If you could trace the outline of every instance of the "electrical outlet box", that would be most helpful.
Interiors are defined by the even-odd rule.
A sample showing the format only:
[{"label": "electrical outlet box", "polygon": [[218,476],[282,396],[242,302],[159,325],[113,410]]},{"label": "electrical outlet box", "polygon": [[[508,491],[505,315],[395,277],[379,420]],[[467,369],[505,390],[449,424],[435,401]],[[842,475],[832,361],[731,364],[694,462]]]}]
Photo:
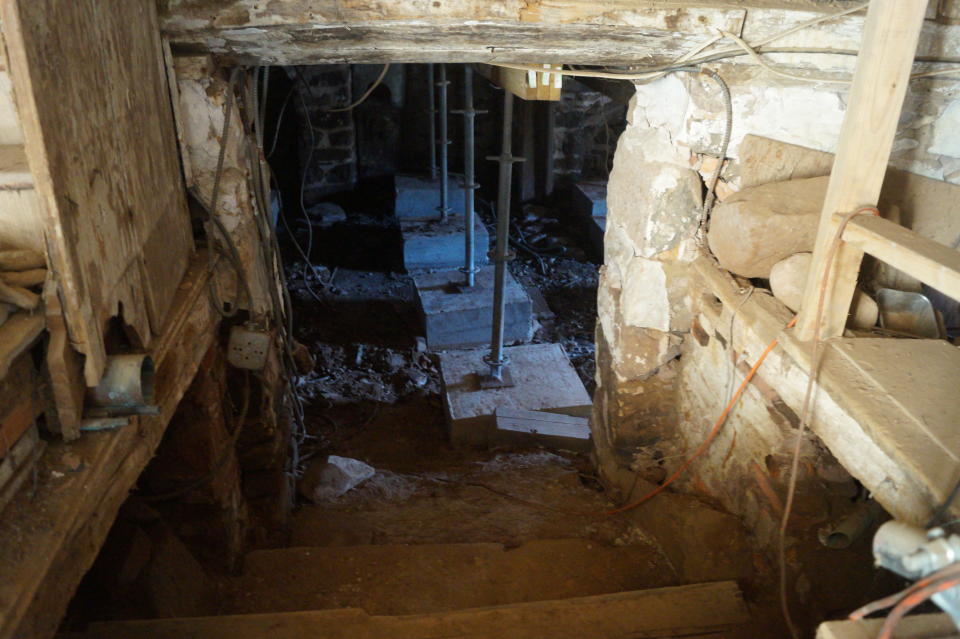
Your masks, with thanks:
[{"label": "electrical outlet box", "polygon": [[271,344],[271,333],[266,331],[238,325],[231,328],[228,344],[228,362],[238,368],[250,370],[260,370],[265,367]]}]

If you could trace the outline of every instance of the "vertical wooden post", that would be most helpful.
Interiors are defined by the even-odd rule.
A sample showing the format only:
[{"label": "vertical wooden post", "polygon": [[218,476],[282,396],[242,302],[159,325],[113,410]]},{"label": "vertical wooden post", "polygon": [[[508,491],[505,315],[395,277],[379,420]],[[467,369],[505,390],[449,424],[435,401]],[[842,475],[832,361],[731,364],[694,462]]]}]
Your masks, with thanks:
[{"label": "vertical wooden post", "polygon": [[[812,339],[826,254],[837,227],[832,218],[835,213],[844,213],[877,204],[892,146],[924,17],[927,0],[873,0],[869,8],[837,151],[821,215],[811,268],[802,302],[797,332],[800,339]],[[821,326],[821,338],[841,336],[847,320],[863,252],[842,244],[836,255],[833,275],[827,285],[824,316]]]}]

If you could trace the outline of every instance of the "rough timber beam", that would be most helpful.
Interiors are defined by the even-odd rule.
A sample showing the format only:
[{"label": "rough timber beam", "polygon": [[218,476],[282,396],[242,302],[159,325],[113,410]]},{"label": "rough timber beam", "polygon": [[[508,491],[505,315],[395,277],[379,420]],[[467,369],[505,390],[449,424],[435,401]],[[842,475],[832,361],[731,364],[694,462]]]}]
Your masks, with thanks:
[{"label": "rough timber beam", "polygon": [[[314,64],[338,62],[543,62],[655,64],[672,60],[696,45],[706,42],[721,29],[753,39],[781,31],[821,13],[850,6],[850,0],[663,1],[659,0],[453,0],[429,3],[418,0],[317,0],[311,3],[300,0],[159,0],[162,30],[177,52],[215,53],[228,62],[271,64]],[[857,31],[864,18],[860,14],[841,19],[848,33]],[[836,31],[836,22],[824,27]]]}]

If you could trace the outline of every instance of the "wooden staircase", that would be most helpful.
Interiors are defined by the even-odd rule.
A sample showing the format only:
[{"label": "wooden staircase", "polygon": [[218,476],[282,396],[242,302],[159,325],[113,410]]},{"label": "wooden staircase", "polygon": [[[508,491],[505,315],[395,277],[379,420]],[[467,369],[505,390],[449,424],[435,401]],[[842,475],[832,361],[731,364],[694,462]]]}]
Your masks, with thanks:
[{"label": "wooden staircase", "polygon": [[214,604],[189,607],[194,617],[92,623],[77,639],[107,637],[118,639],[245,639],[364,638],[418,639],[460,637],[501,637],[513,639],[572,638],[704,637],[730,633],[750,620],[741,592],[734,581],[676,586],[677,578],[652,561],[649,547],[643,545],[611,546],[587,539],[535,539],[512,549],[497,543],[398,544],[278,548],[248,553],[243,572]]},{"label": "wooden staircase", "polygon": [[84,637],[120,639],[404,639],[500,637],[514,639],[632,639],[644,637],[715,637],[749,620],[740,591],[735,583],[728,581],[621,593],[410,615],[372,615],[357,608],[103,623],[93,624]]}]

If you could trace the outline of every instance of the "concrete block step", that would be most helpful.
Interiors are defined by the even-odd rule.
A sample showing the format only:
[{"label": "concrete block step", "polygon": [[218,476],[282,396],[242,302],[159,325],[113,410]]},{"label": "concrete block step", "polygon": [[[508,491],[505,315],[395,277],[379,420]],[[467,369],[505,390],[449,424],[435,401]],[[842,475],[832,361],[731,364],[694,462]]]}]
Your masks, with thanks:
[{"label": "concrete block step", "polygon": [[622,639],[646,637],[713,637],[749,622],[750,617],[736,582],[727,581],[620,593],[404,616],[378,616],[362,610],[353,609],[97,623],[90,626],[85,637],[110,637],[114,639],[344,639],[435,639],[439,637],[525,639],[582,639],[587,638]]},{"label": "concrete block step", "polygon": [[[426,221],[401,220],[400,225],[403,238],[403,257],[405,269],[409,272],[424,270],[452,270],[464,267],[465,251],[465,242],[464,237],[465,223],[464,218],[453,216],[442,222],[438,220]],[[488,263],[489,233],[480,219],[476,217],[474,227],[474,246],[475,266],[481,267]]]},{"label": "concrete block step", "polygon": [[[493,320],[494,268],[490,266],[481,269],[476,275],[474,286],[469,288],[458,286],[465,279],[461,271],[449,271],[422,273],[414,276],[427,345],[432,350],[475,347],[490,344]],[[525,291],[508,272],[505,279],[504,339],[506,344],[529,341],[533,335],[532,303]]]},{"label": "concrete block step", "polygon": [[579,417],[589,417],[592,407],[591,399],[565,352],[560,344],[532,344],[505,348],[504,353],[511,360],[508,369],[512,385],[501,388],[483,388],[481,378],[489,369],[482,359],[489,352],[485,349],[473,351],[449,351],[439,354],[445,406],[449,424],[451,441],[456,445],[486,446],[493,442],[496,411],[503,408],[559,413]]},{"label": "concrete block step", "polygon": [[[397,218],[417,220],[437,219],[440,215],[439,209],[440,201],[440,189],[439,180],[433,180],[428,177],[405,175],[395,176],[395,187],[396,191],[395,212]],[[463,216],[465,200],[461,185],[463,176],[452,174],[448,175],[448,206],[451,215]]]}]

